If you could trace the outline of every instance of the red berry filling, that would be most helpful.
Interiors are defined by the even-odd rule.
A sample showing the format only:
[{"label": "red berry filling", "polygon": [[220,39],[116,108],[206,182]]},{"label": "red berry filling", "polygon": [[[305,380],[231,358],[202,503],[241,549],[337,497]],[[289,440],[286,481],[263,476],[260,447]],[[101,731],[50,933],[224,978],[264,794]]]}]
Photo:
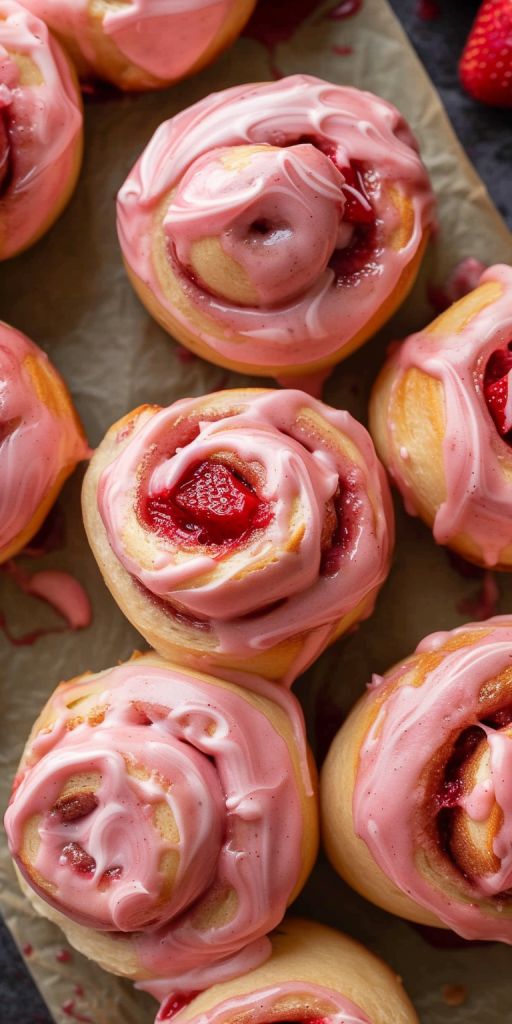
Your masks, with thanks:
[{"label": "red berry filling", "polygon": [[342,485],[341,483],[333,500],[335,519],[334,527],[328,544],[322,552],[321,567],[320,571],[322,575],[330,576],[339,571],[343,551],[352,544],[356,527],[360,505],[360,501],[351,485],[349,480]]},{"label": "red berry filling", "polygon": [[509,380],[508,375],[512,368],[511,342],[507,348],[496,350],[489,358],[484,375],[484,394],[487,406],[500,436],[505,440],[507,444],[512,445],[512,403],[511,409],[507,411],[507,406],[509,394]]},{"label": "red berry filling", "polygon": [[61,863],[69,865],[77,872],[81,874],[93,875],[96,868],[96,862],[78,843],[70,842],[63,847],[61,855]]},{"label": "red berry filling", "polygon": [[5,111],[0,110],[0,196],[4,194],[8,187],[11,176],[11,148]]},{"label": "red berry filling", "polygon": [[60,798],[52,808],[52,814],[58,815],[61,821],[65,823],[72,822],[82,818],[90,814],[98,805],[98,801],[93,792],[81,792],[80,793]]},{"label": "red berry filling", "polygon": [[180,993],[172,993],[162,1005],[157,1020],[162,1021],[170,1020],[185,1007],[199,994],[198,991],[192,991]]},{"label": "red berry filling", "polygon": [[267,526],[272,517],[270,503],[260,499],[252,487],[229,466],[217,461],[206,461],[201,463],[173,489],[155,496],[145,497],[141,503],[141,515],[144,522],[155,531],[171,539],[179,537],[187,541],[204,545],[221,547],[246,540],[254,530]]}]

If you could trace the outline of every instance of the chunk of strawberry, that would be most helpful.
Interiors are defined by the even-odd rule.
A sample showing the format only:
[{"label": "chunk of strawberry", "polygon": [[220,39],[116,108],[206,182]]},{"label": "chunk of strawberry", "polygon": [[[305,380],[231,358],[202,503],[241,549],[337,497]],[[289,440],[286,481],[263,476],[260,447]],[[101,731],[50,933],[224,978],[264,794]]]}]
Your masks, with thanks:
[{"label": "chunk of strawberry", "polygon": [[196,524],[201,525],[212,524],[219,527],[225,526],[230,532],[233,527],[239,532],[248,527],[252,516],[258,505],[257,495],[225,465],[218,462],[203,462],[195,471],[191,479],[181,485],[175,493],[174,499],[178,507],[185,511]]},{"label": "chunk of strawberry", "polygon": [[459,67],[461,82],[469,94],[479,101],[495,106],[512,107],[512,0],[484,0],[478,12],[463,52]]},{"label": "chunk of strawberry", "polygon": [[508,348],[496,350],[489,359],[484,373],[484,394],[487,406],[499,433],[508,443],[512,443],[512,437],[507,436],[512,432],[512,409],[507,409],[508,403],[510,379],[509,375],[512,368],[512,352]]}]

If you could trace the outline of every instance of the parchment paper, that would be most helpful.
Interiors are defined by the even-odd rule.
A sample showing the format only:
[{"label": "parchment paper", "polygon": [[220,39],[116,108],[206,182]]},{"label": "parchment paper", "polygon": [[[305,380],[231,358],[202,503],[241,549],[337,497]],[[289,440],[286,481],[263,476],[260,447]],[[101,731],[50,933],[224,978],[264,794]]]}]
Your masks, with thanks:
[{"label": "parchment paper", "polygon": [[[52,232],[32,252],[0,268],[0,315],[44,346],[69,383],[93,446],[113,420],[141,402],[170,403],[179,397],[239,384],[242,378],[197,361],[183,361],[178,348],[146,314],[133,294],[122,268],[115,232],[113,197],[158,123],[213,90],[241,82],[269,79],[271,62],[284,74],[302,71],[373,90],[397,104],[417,133],[438,194],[441,231],[412,296],[387,330],[337,369],[326,388],[325,399],[365,420],[368,389],[382,360],[386,341],[421,325],[433,316],[424,292],[426,280],[441,280],[460,259],[472,255],[487,262],[512,261],[512,239],[455,138],[434,89],[384,0],[365,0],[359,15],[341,21],[328,18],[335,0],[320,3],[271,54],[256,38],[244,38],[212,68],[167,92],[132,98],[104,99],[86,106],[86,155],[83,173],[73,202]],[[305,707],[311,741],[321,756],[340,721],[374,671],[382,671],[409,652],[427,631],[455,626],[472,616],[459,605],[482,586],[479,574],[467,578],[454,571],[444,551],[435,546],[427,529],[399,510],[397,552],[393,571],[372,619],[325,654],[295,688]],[[509,947],[464,945],[443,949],[432,946],[417,929],[370,906],[347,889],[322,858],[296,906],[299,912],[347,930],[384,956],[403,978],[425,1024],[504,1024],[512,1019]],[[85,585],[95,607],[92,626],[79,634],[66,631],[45,636],[31,646],[14,647],[1,637],[0,804],[3,810],[25,737],[44,700],[58,681],[88,669],[104,669],[144,645],[110,599],[86,544],[79,510],[80,472],[75,473],[58,503],[65,520],[65,537],[57,549],[27,566],[70,569]],[[0,857],[1,907],[19,945],[34,947],[27,962],[58,1024],[69,1024],[70,1019],[105,1024],[151,1024],[157,1005],[72,952],[70,959],[61,953],[67,947],[57,929],[34,917],[18,893],[3,838]],[[0,605],[16,635],[35,628],[60,625],[56,616],[36,600],[19,596],[10,580],[0,573]],[[465,985],[468,998],[460,1008],[448,1005],[441,989],[446,985]],[[512,578],[499,577],[499,611],[512,610]],[[333,47],[353,48],[352,53],[335,53]]]}]

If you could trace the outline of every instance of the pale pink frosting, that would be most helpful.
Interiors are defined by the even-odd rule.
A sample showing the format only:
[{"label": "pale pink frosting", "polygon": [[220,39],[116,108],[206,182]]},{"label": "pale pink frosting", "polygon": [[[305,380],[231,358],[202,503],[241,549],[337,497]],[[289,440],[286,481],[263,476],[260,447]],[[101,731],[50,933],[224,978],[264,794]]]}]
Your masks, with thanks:
[{"label": "pale pink frosting", "polygon": [[[199,157],[184,175],[166,212],[164,224],[169,244],[174,245],[178,261],[182,266],[191,268],[191,246],[205,236],[205,215],[208,219],[207,232],[222,238],[222,248],[244,269],[256,290],[261,306],[272,306],[296,296],[313,286],[318,276],[325,272],[342,226],[342,216],[345,200],[341,187],[344,179],[329,158],[309,144],[276,150],[265,148],[253,154],[247,166],[234,173],[221,162],[229,150],[214,150]],[[254,223],[275,225],[266,232],[251,229]]]},{"label": "pale pink frosting", "polygon": [[[440,920],[465,938],[495,940],[512,943],[512,916],[503,912],[512,883],[512,737],[509,728],[491,727],[479,721],[479,696],[482,685],[510,667],[512,644],[512,616],[500,616],[481,624],[465,625],[449,633],[437,633],[425,638],[416,650],[420,652],[436,651],[449,638],[474,632],[474,643],[444,653],[440,664],[428,671],[420,685],[395,685],[411,669],[408,662],[399,665],[384,678],[374,677],[369,700],[381,705],[360,751],[353,802],[354,823],[357,834],[363,839],[377,864],[393,883],[418,904],[435,913]],[[500,865],[499,871],[468,880],[460,875],[461,899],[451,896],[440,881],[439,888],[419,871],[415,858],[425,843],[420,824],[424,818],[425,780],[442,746],[474,724],[479,726],[486,737],[490,755],[490,777],[468,796],[460,798],[460,804],[475,821],[483,821],[494,800],[503,812],[503,822],[492,844]],[[494,905],[495,914],[489,913],[488,900]],[[390,691],[381,704],[383,689]]]},{"label": "pale pink frosting", "polygon": [[0,555],[27,526],[40,505],[63,471],[67,471],[89,453],[86,443],[72,419],[57,416],[36,394],[33,382],[24,362],[27,358],[48,364],[48,358],[38,347],[22,334],[5,324],[0,323]]},{"label": "pale pink frosting", "polygon": [[[188,1018],[187,1024],[226,1024],[242,1015],[250,1016],[251,1024],[267,1024],[270,1015],[274,1019],[276,1002],[288,997],[294,998],[304,1003],[304,1018],[311,1024],[316,1020],[322,1020],[323,1024],[371,1024],[370,1020],[355,1003],[337,991],[307,982],[291,981],[282,982],[225,1000],[210,1010]],[[161,1024],[170,1018],[172,996],[162,1004],[155,1024]],[[308,1001],[321,1002],[322,1006],[321,1014],[312,1008]]]},{"label": "pale pink frosting", "polygon": [[[1,258],[13,256],[31,243],[51,218],[69,184],[77,163],[82,132],[82,113],[76,87],[68,64],[58,44],[50,36],[45,24],[12,0],[0,0],[0,151],[0,162],[7,174],[4,187],[0,189]],[[41,83],[27,85],[20,84],[20,68],[11,54],[29,58],[40,72]]]},{"label": "pale pink frosting", "polygon": [[[188,675],[171,665],[140,660],[106,671],[101,677],[105,686],[79,706],[85,720],[71,730],[66,726],[77,713],[68,687],[52,699],[58,714],[54,726],[32,739],[5,821],[11,852],[22,872],[27,873],[20,859],[24,827],[33,815],[41,815],[39,850],[34,867],[54,887],[51,894],[40,888],[38,894],[73,920],[99,930],[129,934],[142,970],[167,990],[196,989],[255,966],[267,957],[271,948],[265,934],[278,924],[301,874],[304,823],[297,769],[301,772],[303,792],[313,794],[301,708],[289,693],[255,679],[255,691],[281,707],[291,723],[300,767],[295,769],[291,751],[261,707],[250,702],[240,690],[227,689],[211,680]],[[95,808],[84,817],[65,823],[51,810],[69,778],[79,772],[97,772],[102,775]],[[232,917],[224,923],[198,924],[198,914],[226,888],[237,896]],[[170,809],[180,832],[174,843],[160,835],[151,816],[157,801]],[[179,853],[179,868],[172,893],[162,902],[161,857],[172,851]],[[78,844],[96,863],[89,874],[72,869],[62,849],[70,842]],[[93,727],[87,722],[87,710],[101,706],[106,717]],[[144,766],[150,773],[149,779],[127,774],[126,766]],[[76,697],[87,693],[90,682],[76,683]],[[115,877],[105,885],[105,874],[110,868]]]},{"label": "pale pink frosting", "polygon": [[[438,335],[420,332],[409,337],[392,355],[390,363],[397,373],[394,389],[398,387],[403,374],[414,367],[440,381],[443,389],[445,424],[443,450],[446,499],[437,511],[433,528],[434,536],[439,544],[448,544],[461,533],[471,537],[481,548],[483,560],[489,567],[499,562],[501,552],[512,543],[512,484],[501,468],[505,458],[510,460],[510,448],[498,433],[486,404],[483,392],[483,381],[486,365],[492,352],[512,342],[512,267],[498,264],[486,270],[480,278],[480,284],[497,281],[504,287],[501,296],[474,316],[458,333]],[[412,488],[402,473],[402,460],[395,454],[395,445],[390,443],[390,471],[407,504],[408,512],[416,512],[415,498]],[[390,420],[388,427],[392,443],[394,426]]]},{"label": "pale pink frosting", "polygon": [[[116,47],[127,61],[165,83],[186,75],[201,58],[223,30],[224,23],[240,0],[132,0],[126,3],[112,4],[102,20],[103,33]],[[93,37],[89,0],[23,0],[24,5],[44,20],[56,32],[72,38],[92,73],[96,70],[96,43]]]},{"label": "pale pink frosting", "polygon": [[[417,251],[425,230],[432,224],[433,206],[428,176],[419,158],[414,138],[397,109],[372,94],[329,84],[311,76],[297,75],[272,83],[238,86],[210,96],[160,126],[121,189],[118,198],[118,231],[126,264],[180,323],[222,358],[260,367],[283,367],[283,371],[333,356],[359,332],[389,297],[404,270]],[[177,227],[181,246],[201,232],[205,238],[221,230],[222,244],[238,258],[243,256],[244,240],[228,237],[233,219],[238,226],[244,206],[243,185],[239,197],[227,174],[216,182],[214,207],[201,175],[206,154],[227,147],[270,144],[286,151],[306,141],[332,152],[341,168],[356,160],[372,170],[372,201],[379,227],[389,233],[399,225],[399,215],[383,186],[392,185],[411,202],[414,224],[409,242],[400,250],[385,248],[377,240],[363,270],[343,282],[319,255],[319,229],[314,211],[339,226],[345,198],[355,190],[339,175],[328,174],[326,161],[317,158],[316,175],[328,180],[317,199],[312,196],[311,157],[303,144],[284,161],[269,156],[268,169],[258,177],[250,207],[254,220],[269,211],[274,234],[273,249],[283,249],[278,262],[292,268],[299,253],[301,268],[311,256],[316,277],[312,283],[306,274],[299,293],[290,300],[288,290],[269,287],[263,264],[270,246],[259,245],[250,256],[250,270],[256,277],[262,306],[238,307],[203,290],[183,268],[171,245],[167,257],[194,307],[222,327],[222,334],[190,324],[185,313],[173,307],[164,291],[151,253],[156,214],[186,173],[193,206],[183,220],[180,190],[177,209],[170,205],[164,229],[173,240],[175,213],[181,212]],[[327,231],[332,257],[351,242],[352,226],[345,222],[343,232]],[[269,188],[272,161],[276,162],[278,184]],[[286,221],[286,230],[278,231],[282,221]],[[359,192],[363,205],[369,201]]]},{"label": "pale pink frosting", "polygon": [[3,569],[24,594],[41,599],[53,607],[67,622],[71,629],[81,629],[89,625],[92,617],[92,610],[88,596],[84,589],[77,579],[68,573],[58,570],[41,570],[30,575],[12,560],[5,563]]},{"label": "pale pink frosting", "polygon": [[[111,546],[121,564],[153,594],[193,616],[204,618],[215,632],[218,650],[237,657],[249,656],[306,631],[310,638],[291,668],[286,681],[291,683],[326,646],[340,619],[369,597],[365,615],[370,615],[377,591],[389,572],[393,541],[393,512],[385,477],[367,430],[345,411],[336,411],[299,391],[276,391],[248,392],[243,400],[235,399],[240,412],[198,424],[190,441],[182,443],[187,417],[197,416],[197,401],[185,399],[157,412],[138,427],[120,453],[103,472],[98,489],[98,506]],[[213,557],[201,546],[188,550],[151,530],[152,568],[143,568],[126,543],[126,524],[136,518],[137,494],[158,494],[172,488],[197,464],[221,453],[237,455],[248,465],[255,463],[263,469],[259,497],[272,504],[272,521],[243,544],[243,574],[239,557]],[[339,485],[342,491],[342,513],[347,535],[334,570],[321,572],[322,538],[327,502],[335,496]],[[336,449],[328,434],[334,428],[357,449],[359,464]],[[326,422],[325,436],[301,423],[301,410],[312,410]],[[293,551],[287,550],[296,516],[305,529]],[[151,468],[140,474],[151,451]]]}]

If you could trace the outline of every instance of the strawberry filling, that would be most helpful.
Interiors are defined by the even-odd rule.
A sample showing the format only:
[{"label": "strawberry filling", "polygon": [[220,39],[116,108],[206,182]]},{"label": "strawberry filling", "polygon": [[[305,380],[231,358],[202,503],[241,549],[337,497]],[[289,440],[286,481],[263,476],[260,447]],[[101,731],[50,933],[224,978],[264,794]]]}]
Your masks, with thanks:
[{"label": "strawberry filling", "polygon": [[73,842],[68,842],[62,849],[60,860],[61,865],[68,865],[79,874],[90,875],[94,873],[96,866],[95,860],[77,843]]},{"label": "strawberry filling", "polygon": [[345,199],[343,221],[353,226],[353,233],[351,241],[346,247],[335,250],[329,262],[330,268],[334,271],[337,283],[341,285],[351,282],[370,267],[379,250],[377,217],[369,193],[368,178],[362,165],[354,160],[347,166],[341,166],[337,161],[335,147],[321,148],[331,158],[346,179],[342,189]]},{"label": "strawberry filling", "polygon": [[162,1005],[158,1016],[157,1021],[165,1021],[170,1020],[193,1000],[199,993],[198,991],[189,991],[191,992],[172,993],[165,1001]]},{"label": "strawberry filling", "polygon": [[11,172],[11,150],[6,115],[4,111],[0,110],[0,196],[4,194],[9,184]]},{"label": "strawberry filling", "polygon": [[483,388],[487,406],[500,436],[505,440],[507,444],[512,445],[512,396],[509,404],[509,374],[512,368],[512,342],[506,349],[499,349],[492,353],[485,368]]},{"label": "strawberry filling", "polygon": [[266,527],[272,519],[272,511],[269,503],[259,498],[253,488],[229,466],[213,460],[202,462],[173,489],[153,496],[147,496],[141,501],[140,515],[146,525],[160,534],[172,540],[181,538],[189,543],[225,548],[233,544],[245,541],[257,529]]},{"label": "strawberry filling", "polygon": [[351,488],[349,479],[344,484],[339,486],[338,490],[333,500],[335,519],[334,525],[329,542],[325,547],[322,554],[320,573],[325,576],[335,575],[339,571],[343,551],[352,544],[357,526],[360,503],[355,491]]}]

